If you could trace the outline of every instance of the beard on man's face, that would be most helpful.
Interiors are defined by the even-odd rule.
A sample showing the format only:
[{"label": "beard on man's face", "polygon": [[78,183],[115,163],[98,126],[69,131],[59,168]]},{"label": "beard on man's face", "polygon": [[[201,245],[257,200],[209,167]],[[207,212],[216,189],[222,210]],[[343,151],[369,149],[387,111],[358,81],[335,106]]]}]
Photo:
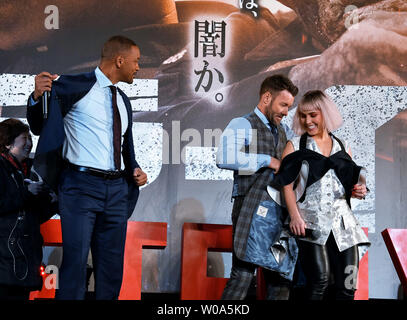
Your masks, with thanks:
[{"label": "beard on man's face", "polygon": [[267,106],[266,111],[266,117],[270,123],[276,125],[279,123],[276,123],[275,118],[276,113],[272,110],[272,107],[275,100],[275,98],[272,98],[269,105]]}]

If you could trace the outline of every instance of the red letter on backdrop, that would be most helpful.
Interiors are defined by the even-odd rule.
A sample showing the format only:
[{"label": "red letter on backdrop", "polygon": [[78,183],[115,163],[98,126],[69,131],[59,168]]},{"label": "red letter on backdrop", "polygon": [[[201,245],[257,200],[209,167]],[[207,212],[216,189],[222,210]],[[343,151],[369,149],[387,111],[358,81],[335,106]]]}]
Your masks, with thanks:
[{"label": "red letter on backdrop", "polygon": [[207,256],[208,250],[222,252],[231,252],[232,244],[232,225],[184,223],[183,228],[181,262],[181,300],[207,300],[220,299],[224,288],[228,279],[224,278],[207,277]]},{"label": "red letter on backdrop", "polygon": [[[129,221],[128,223],[125,248],[123,281],[119,299],[124,300],[139,300],[141,297],[141,284],[142,262],[142,249],[153,248],[165,248],[167,241],[167,223],[157,222],[143,222]],[[59,219],[53,219],[45,223],[41,226],[41,230],[44,240],[44,246],[62,246],[62,239],[60,221]],[[30,299],[53,299],[55,296],[55,289],[47,289],[44,285],[42,290],[30,293]],[[45,274],[44,279],[48,276]]]}]

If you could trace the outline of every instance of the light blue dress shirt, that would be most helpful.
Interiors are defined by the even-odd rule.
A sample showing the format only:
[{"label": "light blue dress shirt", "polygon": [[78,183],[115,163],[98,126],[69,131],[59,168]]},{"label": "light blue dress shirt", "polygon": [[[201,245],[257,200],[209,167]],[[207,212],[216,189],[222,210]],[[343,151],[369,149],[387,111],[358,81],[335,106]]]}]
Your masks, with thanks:
[{"label": "light blue dress shirt", "polygon": [[[62,152],[63,158],[73,164],[105,170],[115,170],[113,144],[113,121],[112,94],[109,86],[113,85],[111,81],[107,78],[98,67],[95,71],[96,78],[96,82],[89,92],[80,100],[75,104],[64,118],[64,123],[65,139]],[[123,143],[123,136],[127,129],[128,125],[128,117],[127,110],[121,95],[117,93],[117,103],[120,114],[121,121],[122,145]],[[121,160],[121,169],[124,169],[123,157]],[[35,101],[31,97],[31,105]]]},{"label": "light blue dress shirt", "polygon": [[[216,157],[216,163],[219,168],[238,171],[244,171],[245,174],[254,173],[263,167],[268,167],[271,161],[271,156],[266,154],[250,153],[250,149],[248,154],[241,151],[244,146],[249,146],[252,140],[253,132],[250,122],[246,118],[240,117],[232,119],[223,132],[221,136]],[[257,107],[253,111],[270,130],[271,130],[268,119]],[[287,139],[290,139],[293,135],[292,131],[286,124],[281,124],[286,131]]]}]

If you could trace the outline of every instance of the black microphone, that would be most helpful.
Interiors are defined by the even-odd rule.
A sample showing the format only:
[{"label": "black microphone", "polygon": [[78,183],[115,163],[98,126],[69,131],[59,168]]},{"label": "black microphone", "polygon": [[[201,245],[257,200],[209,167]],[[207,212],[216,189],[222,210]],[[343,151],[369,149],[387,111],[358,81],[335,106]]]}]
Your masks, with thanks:
[{"label": "black microphone", "polygon": [[45,90],[42,96],[43,113],[43,119],[47,119],[48,115],[48,104],[49,92]]},{"label": "black microphone", "polygon": [[301,235],[297,235],[293,234],[290,230],[289,233],[290,235],[296,238],[311,238],[312,240],[316,240],[320,238],[321,236],[321,231],[317,230],[316,230],[305,228],[305,236]]}]

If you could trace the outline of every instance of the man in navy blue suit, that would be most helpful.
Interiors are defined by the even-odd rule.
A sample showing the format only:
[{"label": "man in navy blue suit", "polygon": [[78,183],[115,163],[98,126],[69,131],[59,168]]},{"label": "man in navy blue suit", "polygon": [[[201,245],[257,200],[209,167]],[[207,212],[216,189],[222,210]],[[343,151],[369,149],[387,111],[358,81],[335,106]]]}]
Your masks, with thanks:
[{"label": "man in navy blue suit", "polygon": [[[139,166],[135,158],[132,133],[132,110],[129,98],[115,85],[121,81],[131,84],[135,75],[139,69],[140,50],[132,40],[121,36],[114,36],[103,45],[100,65],[92,72],[78,75],[62,76],[53,75],[47,72],[42,72],[35,77],[35,90],[28,99],[27,118],[33,133],[40,136],[34,161],[34,165],[38,172],[51,187],[58,191],[58,195],[63,241],[63,257],[59,277],[59,288],[56,293],[56,299],[85,299],[86,267],[89,250],[91,248],[94,270],[96,299],[118,299],[122,282],[125,239],[128,219],[132,214],[138,197],[139,187],[147,183],[147,176]],[[48,114],[44,117],[42,98],[45,91],[50,92],[48,103]]]}]

